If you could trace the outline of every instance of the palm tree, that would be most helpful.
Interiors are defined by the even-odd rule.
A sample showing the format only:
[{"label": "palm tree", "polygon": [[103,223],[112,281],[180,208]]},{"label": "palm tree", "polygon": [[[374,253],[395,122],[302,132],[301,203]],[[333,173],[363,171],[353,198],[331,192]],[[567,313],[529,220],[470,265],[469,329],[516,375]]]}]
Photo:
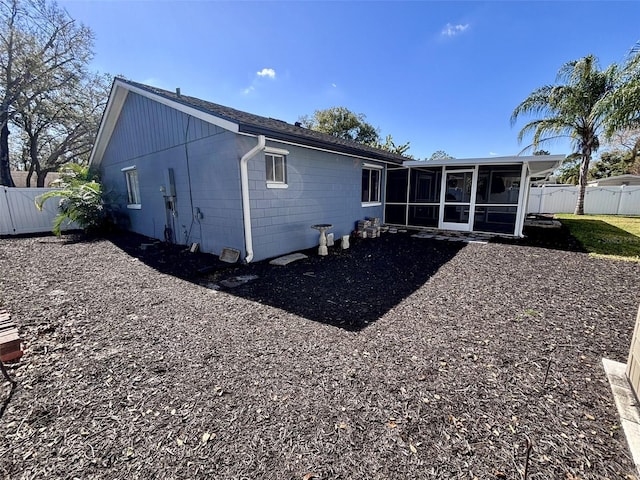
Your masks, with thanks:
[{"label": "palm tree", "polygon": [[543,86],[535,90],[521,103],[516,107],[511,117],[512,126],[522,114],[540,117],[523,126],[518,135],[519,142],[527,135],[533,133],[533,143],[524,149],[538,149],[541,144],[564,138],[570,138],[574,153],[580,156],[579,193],[575,213],[579,215],[584,214],[584,198],[588,172],[592,156],[600,146],[600,137],[608,126],[609,119],[606,110],[601,108],[601,101],[615,88],[618,68],[615,64],[603,71],[598,68],[596,56],[591,55],[566,63],[560,69],[557,76],[556,84]]},{"label": "palm tree", "polygon": [[628,53],[626,62],[620,70],[618,76],[618,82],[616,88],[600,102],[600,111],[606,114],[608,119],[607,126],[605,130],[605,137],[609,140],[616,137],[630,139],[634,141],[629,145],[632,162],[629,168],[629,173],[640,173],[640,137],[638,133],[640,129],[640,41]]},{"label": "palm tree", "polygon": [[601,102],[600,110],[608,115],[608,122],[605,134],[609,138],[619,132],[640,127],[640,42],[638,42],[630,51],[627,57],[627,61],[619,72],[617,88]]},{"label": "palm tree", "polygon": [[60,189],[52,190],[36,197],[35,202],[37,210],[42,210],[44,204],[49,198],[59,197],[58,214],[54,220],[53,231],[57,236],[61,235],[64,222],[75,223],[88,233],[96,232],[105,226],[106,214],[103,204],[103,195],[101,184],[97,182],[94,174],[85,166],[73,163],[69,163],[60,168],[60,178],[54,182],[54,186],[61,187]]}]

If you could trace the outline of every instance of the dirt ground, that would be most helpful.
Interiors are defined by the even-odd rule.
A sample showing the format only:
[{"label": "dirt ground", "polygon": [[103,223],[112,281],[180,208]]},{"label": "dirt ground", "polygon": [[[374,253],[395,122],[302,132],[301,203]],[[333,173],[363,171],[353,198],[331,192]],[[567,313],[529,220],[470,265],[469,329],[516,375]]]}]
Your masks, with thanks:
[{"label": "dirt ground", "polygon": [[[380,238],[355,241],[349,250],[333,249],[328,258],[315,255],[282,268],[263,263],[229,266],[212,257],[157,243],[141,249],[148,240],[130,234],[101,239],[40,237],[0,239],[0,305],[10,311],[26,344],[25,356],[8,370],[19,384],[12,390],[8,381],[0,384],[0,478],[21,479],[61,478],[138,479],[385,479],[389,478],[572,479],[636,478],[601,361],[603,357],[625,362],[639,301],[640,264],[596,259],[580,252],[515,243],[460,243],[388,234]],[[566,239],[545,244],[575,250],[576,244]],[[233,285],[239,276],[259,277],[230,289],[222,284]]]}]

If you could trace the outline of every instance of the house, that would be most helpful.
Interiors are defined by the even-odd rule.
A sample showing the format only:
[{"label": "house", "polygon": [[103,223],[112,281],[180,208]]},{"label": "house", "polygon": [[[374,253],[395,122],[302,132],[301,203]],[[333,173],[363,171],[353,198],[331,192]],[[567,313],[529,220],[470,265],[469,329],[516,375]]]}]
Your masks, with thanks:
[{"label": "house", "polygon": [[199,243],[201,251],[220,254],[225,247],[239,250],[243,262],[257,261],[318,245],[319,233],[310,227],[315,224],[331,224],[336,237],[351,234],[358,219],[383,216],[385,178],[388,166],[400,166],[406,158],[392,153],[310,130],[278,120],[250,114],[181,94],[118,78],[114,82],[90,160],[90,167],[99,170],[111,207],[127,218],[128,229],[143,235],[184,245]]},{"label": "house", "polygon": [[640,175],[624,174],[626,175],[622,175],[604,178],[599,179],[588,182],[588,186],[602,187],[607,186],[640,186]]},{"label": "house", "polygon": [[243,262],[258,261],[318,245],[318,233],[311,225],[328,224],[336,237],[350,234],[360,218],[380,218],[387,224],[420,228],[485,232],[521,236],[531,180],[545,177],[558,167],[564,156],[499,157],[418,162],[399,155],[321,133],[275,119],[258,116],[188,96],[118,78],[114,82],[90,160],[91,167],[99,170],[112,209],[125,220],[129,229],[146,236],[183,245],[198,243],[203,252],[219,254],[227,247],[239,251]]}]

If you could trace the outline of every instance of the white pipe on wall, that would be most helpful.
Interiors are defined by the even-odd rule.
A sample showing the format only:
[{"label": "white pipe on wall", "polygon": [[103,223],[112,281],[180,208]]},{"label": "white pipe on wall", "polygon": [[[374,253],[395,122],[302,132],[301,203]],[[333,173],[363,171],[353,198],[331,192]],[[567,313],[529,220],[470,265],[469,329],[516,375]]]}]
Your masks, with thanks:
[{"label": "white pipe on wall", "polygon": [[266,139],[264,135],[258,135],[258,144],[241,157],[240,162],[241,186],[243,213],[245,244],[245,251],[246,253],[245,262],[250,263],[254,257],[252,240],[251,217],[248,174],[248,161],[265,148],[266,143]]}]

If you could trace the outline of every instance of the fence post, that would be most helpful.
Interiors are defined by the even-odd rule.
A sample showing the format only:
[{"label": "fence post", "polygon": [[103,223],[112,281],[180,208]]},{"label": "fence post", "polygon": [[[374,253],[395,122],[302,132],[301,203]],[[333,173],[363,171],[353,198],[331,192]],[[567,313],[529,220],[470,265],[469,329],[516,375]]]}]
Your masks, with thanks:
[{"label": "fence post", "polygon": [[620,214],[620,210],[623,194],[624,196],[624,185],[621,185],[618,192],[617,191],[618,199],[616,210],[616,215],[618,215]]}]

